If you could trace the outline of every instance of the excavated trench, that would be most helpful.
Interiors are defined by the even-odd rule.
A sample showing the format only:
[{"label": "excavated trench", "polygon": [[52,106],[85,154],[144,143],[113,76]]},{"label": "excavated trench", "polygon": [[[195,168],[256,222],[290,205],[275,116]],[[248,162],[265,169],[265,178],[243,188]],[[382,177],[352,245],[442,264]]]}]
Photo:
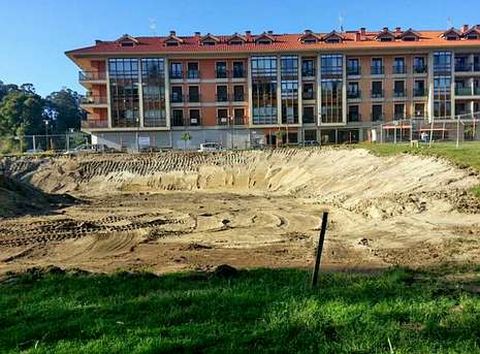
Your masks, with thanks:
[{"label": "excavated trench", "polygon": [[32,194],[32,209],[11,190],[0,188],[0,197],[9,204],[8,212],[1,209],[0,230],[0,272],[33,266],[50,264],[104,271],[125,268],[149,267],[158,272],[182,269],[204,269],[224,262],[243,267],[272,266],[276,267],[305,266],[310,265],[321,212],[329,208],[331,217],[328,230],[325,263],[333,268],[357,268],[370,269],[397,264],[413,266],[480,260],[478,237],[480,230],[480,203],[466,191],[480,182],[479,177],[471,171],[457,168],[442,160],[408,155],[380,158],[360,149],[313,149],[279,149],[271,151],[222,152],[211,154],[170,152],[153,155],[95,155],[39,159],[29,158],[4,158],[0,163],[3,178],[48,195],[74,195],[76,203],[57,203],[56,207],[44,208],[36,202],[37,194]]}]

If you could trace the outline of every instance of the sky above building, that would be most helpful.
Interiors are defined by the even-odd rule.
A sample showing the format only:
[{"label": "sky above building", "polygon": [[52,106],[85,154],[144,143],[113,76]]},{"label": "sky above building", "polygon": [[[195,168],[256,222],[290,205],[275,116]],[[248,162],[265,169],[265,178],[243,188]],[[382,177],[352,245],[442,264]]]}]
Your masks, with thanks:
[{"label": "sky above building", "polygon": [[196,30],[204,33],[227,34],[249,30],[256,34],[270,29],[276,33],[294,33],[309,29],[319,32],[328,32],[334,29],[352,30],[364,27],[370,30],[379,30],[385,27],[396,27],[420,29],[445,29],[452,26],[459,27],[464,24],[480,24],[478,0],[464,0],[448,4],[438,0],[403,0],[391,1],[369,0],[356,1],[338,0],[334,1],[264,0],[223,1],[213,0],[178,0],[174,1],[154,0],[0,0],[0,32],[4,41],[0,47],[0,80],[6,83],[33,83],[39,94],[46,95],[65,86],[84,94],[84,90],[78,83],[78,69],[63,53],[68,50],[91,45],[96,39],[113,40],[126,33],[136,36],[155,35],[167,35],[170,30],[176,30],[178,35],[192,35]]}]

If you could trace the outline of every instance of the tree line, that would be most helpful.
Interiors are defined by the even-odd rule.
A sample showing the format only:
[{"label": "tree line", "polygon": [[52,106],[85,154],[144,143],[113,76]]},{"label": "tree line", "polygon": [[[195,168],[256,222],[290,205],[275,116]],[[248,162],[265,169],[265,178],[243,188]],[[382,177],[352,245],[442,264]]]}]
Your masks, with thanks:
[{"label": "tree line", "polygon": [[66,88],[53,92],[46,97],[42,97],[37,93],[33,84],[28,83],[20,85],[12,84],[6,84],[0,80],[0,152],[7,152],[18,151],[21,144],[20,139],[28,135],[63,134],[72,129],[79,130],[84,113],[80,108],[80,100],[82,96],[73,90]]}]

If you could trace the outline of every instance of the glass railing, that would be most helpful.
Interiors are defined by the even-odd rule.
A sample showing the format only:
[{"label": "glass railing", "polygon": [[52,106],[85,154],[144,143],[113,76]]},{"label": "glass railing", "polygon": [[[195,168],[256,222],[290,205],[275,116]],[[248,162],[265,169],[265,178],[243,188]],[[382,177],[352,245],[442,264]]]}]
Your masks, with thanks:
[{"label": "glass railing", "polygon": [[360,76],[361,74],[361,68],[359,67],[347,67],[347,75],[352,76]]},{"label": "glass railing", "polygon": [[459,96],[471,96],[472,94],[472,88],[470,87],[456,87],[455,90],[455,94]]},{"label": "glass railing", "polygon": [[371,66],[371,75],[380,75],[384,74],[384,66]]},{"label": "glass railing", "polygon": [[413,66],[413,72],[416,74],[420,74],[427,73],[427,67],[426,65],[418,64]]},{"label": "glass railing", "polygon": [[372,90],[371,93],[371,98],[383,98],[384,96],[384,90]]},{"label": "glass railing", "polygon": [[393,74],[406,74],[406,66],[404,65],[394,65],[392,69],[393,70]]},{"label": "glass railing", "polygon": [[79,74],[79,81],[91,81],[102,80],[106,80],[106,72],[92,71],[80,71]]},{"label": "glass railing", "polygon": [[200,71],[198,70],[188,70],[187,73],[187,78],[190,79],[199,79],[200,77]]},{"label": "glass railing", "polygon": [[406,91],[404,90],[394,90],[393,93],[393,97],[399,98],[406,97]]},{"label": "glass railing", "polygon": [[103,104],[107,104],[108,100],[106,96],[90,95],[87,96],[82,98],[81,100],[81,104],[88,105]]},{"label": "glass railing", "polygon": [[426,90],[424,89],[414,89],[413,92],[414,97],[422,97],[426,96]]},{"label": "glass railing", "polygon": [[347,91],[347,98],[352,99],[356,99],[361,98],[361,94],[360,90],[354,90],[350,91]]}]

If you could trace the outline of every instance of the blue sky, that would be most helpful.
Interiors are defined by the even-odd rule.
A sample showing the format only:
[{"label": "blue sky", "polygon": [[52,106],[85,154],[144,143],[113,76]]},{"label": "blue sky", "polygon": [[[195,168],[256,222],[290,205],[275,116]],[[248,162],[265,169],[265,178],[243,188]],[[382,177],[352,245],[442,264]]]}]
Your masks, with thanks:
[{"label": "blue sky", "polygon": [[447,28],[449,22],[458,27],[465,23],[480,24],[480,3],[476,0],[457,1],[448,6],[442,4],[444,0],[397,0],[393,1],[365,0],[348,1],[344,0],[323,1],[317,0],[302,1],[298,0],[240,0],[234,1],[198,0],[20,0],[0,0],[0,32],[4,41],[0,47],[0,80],[9,83],[33,83],[42,96],[66,86],[83,93],[83,89],[77,82],[77,68],[63,55],[66,50],[91,45],[95,39],[115,39],[126,33],[137,35],[165,34],[173,28],[181,35],[189,35],[196,31],[222,34],[248,30],[255,32],[270,30],[280,33],[301,31],[307,28],[321,32],[339,28],[341,16],[346,30],[364,27],[371,29],[380,29],[386,26],[393,28],[397,26],[424,29]]}]

